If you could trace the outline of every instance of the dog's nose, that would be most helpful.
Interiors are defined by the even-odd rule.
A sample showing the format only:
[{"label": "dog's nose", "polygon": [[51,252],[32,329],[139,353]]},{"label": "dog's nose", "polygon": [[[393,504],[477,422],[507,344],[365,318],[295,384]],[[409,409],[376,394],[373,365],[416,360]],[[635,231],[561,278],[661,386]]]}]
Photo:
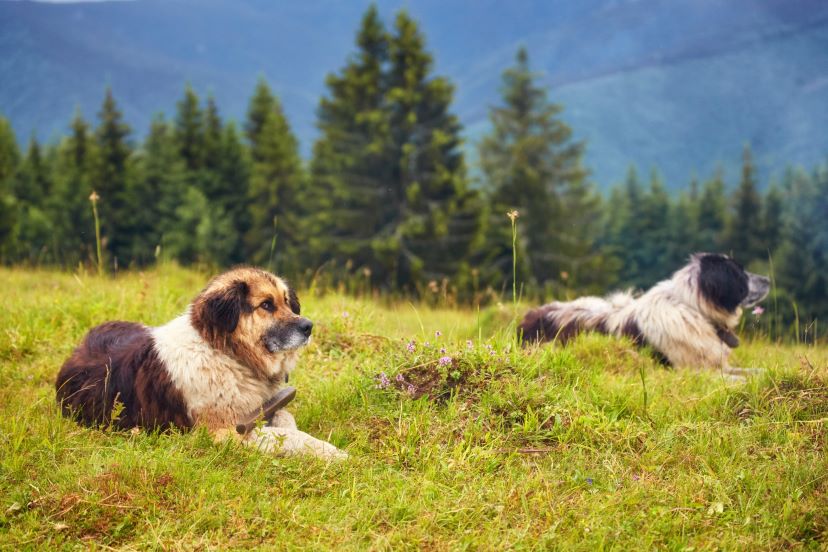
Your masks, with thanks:
[{"label": "dog's nose", "polygon": [[308,338],[311,334],[313,326],[313,322],[306,318],[302,318],[299,322],[298,327],[301,332]]},{"label": "dog's nose", "polygon": [[768,286],[771,282],[771,281],[769,277],[749,272],[747,272],[749,279],[752,279],[757,281],[763,284],[768,284]]}]

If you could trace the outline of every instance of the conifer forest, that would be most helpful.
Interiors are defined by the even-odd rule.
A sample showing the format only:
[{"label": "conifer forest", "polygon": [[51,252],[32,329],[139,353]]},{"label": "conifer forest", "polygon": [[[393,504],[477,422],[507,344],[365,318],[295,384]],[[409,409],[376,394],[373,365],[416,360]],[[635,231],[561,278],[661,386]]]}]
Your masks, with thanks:
[{"label": "conifer forest", "polygon": [[789,168],[782,178],[762,183],[756,175],[749,142],[744,143],[741,175],[701,174],[690,182],[666,187],[656,167],[631,167],[613,183],[596,183],[582,157],[589,144],[577,140],[551,90],[541,84],[532,66],[532,51],[517,49],[512,66],[502,74],[499,103],[489,107],[490,128],[482,139],[464,144],[460,122],[452,110],[454,88],[449,77],[436,74],[426,39],[415,20],[402,10],[388,26],[372,6],[364,15],[351,52],[328,75],[316,112],[318,136],[305,159],[277,96],[263,77],[252,91],[244,121],[227,120],[212,96],[200,97],[189,85],[183,89],[174,114],[157,114],[149,129],[133,129],[125,122],[115,89],[103,89],[100,110],[94,114],[75,112],[62,137],[46,142],[14,135],[10,122],[0,116],[0,258],[4,264],[72,268],[101,265],[107,273],[164,262],[220,268],[242,263],[263,265],[303,284],[343,286],[347,291],[427,298],[439,295],[467,305],[510,300],[513,287],[525,298],[550,299],[629,288],[643,289],[672,274],[694,251],[725,251],[751,270],[771,275],[774,285],[762,329],[775,337],[806,339],[824,332],[816,321],[828,317],[828,165]]}]

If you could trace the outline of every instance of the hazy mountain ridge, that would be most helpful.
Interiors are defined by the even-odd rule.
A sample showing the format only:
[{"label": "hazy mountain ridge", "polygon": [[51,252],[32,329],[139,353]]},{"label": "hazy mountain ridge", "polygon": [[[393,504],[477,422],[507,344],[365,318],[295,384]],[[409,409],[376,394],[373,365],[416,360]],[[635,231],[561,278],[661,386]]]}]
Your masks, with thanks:
[{"label": "hazy mountain ridge", "polygon": [[[721,163],[734,176],[744,142],[752,143],[762,175],[778,174],[788,162],[809,165],[822,160],[828,152],[828,100],[824,92],[828,71],[828,3],[812,0],[727,0],[526,2],[416,2],[408,8],[420,21],[436,60],[436,69],[457,84],[455,109],[465,125],[471,143],[486,130],[488,107],[497,102],[501,71],[511,63],[518,44],[527,44],[535,67],[553,88],[552,97],[566,105],[565,117],[588,143],[587,162],[602,187],[621,179],[630,163],[645,171],[658,166],[671,188],[684,186],[694,172],[703,177]],[[105,83],[110,83],[123,110],[139,136],[145,132],[152,116],[162,110],[170,117],[187,79],[202,95],[212,91],[226,116],[241,119],[257,76],[264,73],[279,94],[306,153],[315,135],[314,113],[327,73],[338,70],[353,49],[353,36],[365,4],[318,2],[311,5],[275,4],[254,0],[239,2],[182,0],[71,4],[0,3],[0,112],[10,118],[23,142],[35,128],[42,139],[64,132],[76,104],[90,119],[97,111]],[[401,2],[380,2],[380,10],[389,20]]]}]

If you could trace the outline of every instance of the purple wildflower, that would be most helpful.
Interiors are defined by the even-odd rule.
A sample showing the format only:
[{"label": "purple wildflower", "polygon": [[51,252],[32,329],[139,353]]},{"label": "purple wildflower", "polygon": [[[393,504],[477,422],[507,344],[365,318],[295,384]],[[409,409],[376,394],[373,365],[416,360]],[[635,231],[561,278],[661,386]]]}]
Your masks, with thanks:
[{"label": "purple wildflower", "polygon": [[447,353],[446,352],[446,348],[445,347],[441,347],[440,349],[440,353],[443,354]]},{"label": "purple wildflower", "polygon": [[395,379],[399,383],[405,383],[405,380],[402,374],[398,374]]},{"label": "purple wildflower", "polygon": [[437,330],[435,333],[435,337],[438,338],[442,335],[441,331]]},{"label": "purple wildflower", "polygon": [[344,318],[348,318],[350,315],[348,311],[343,311],[342,313],[342,317]]},{"label": "purple wildflower", "polygon": [[417,389],[416,388],[413,384],[409,384],[407,388],[407,392],[412,396],[416,393]]},{"label": "purple wildflower", "polygon": [[424,347],[429,348],[431,345],[429,341],[427,341],[424,343]]},{"label": "purple wildflower", "polygon": [[758,305],[752,310],[752,314],[758,317],[762,315],[764,312],[764,308]]},{"label": "purple wildflower", "polygon": [[593,485],[593,479],[591,478],[586,478],[586,480],[585,480],[588,485]]},{"label": "purple wildflower", "polygon": [[377,388],[382,389],[387,389],[390,384],[390,381],[385,373],[386,372],[381,372],[378,377],[379,381]]},{"label": "purple wildflower", "polygon": [[453,359],[449,356],[443,356],[438,360],[438,364],[441,366],[445,366],[451,364],[452,360]]},{"label": "purple wildflower", "polygon": [[474,345],[472,340],[467,340],[466,345],[466,347],[470,349],[473,348]]},{"label": "purple wildflower", "polygon": [[409,352],[414,352],[416,347],[416,345],[415,341],[411,340],[407,345],[406,348],[408,351]]}]

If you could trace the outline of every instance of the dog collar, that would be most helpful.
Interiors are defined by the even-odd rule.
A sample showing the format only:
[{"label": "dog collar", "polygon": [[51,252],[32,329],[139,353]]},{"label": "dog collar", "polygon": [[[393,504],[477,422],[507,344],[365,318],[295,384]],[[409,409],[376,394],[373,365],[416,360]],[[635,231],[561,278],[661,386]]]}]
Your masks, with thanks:
[{"label": "dog collar", "polygon": [[251,431],[257,424],[261,420],[269,421],[277,411],[283,408],[295,398],[297,390],[293,387],[285,387],[277,392],[275,395],[263,403],[259,408],[252,412],[240,422],[236,426],[236,431],[241,435],[245,435]]}]

